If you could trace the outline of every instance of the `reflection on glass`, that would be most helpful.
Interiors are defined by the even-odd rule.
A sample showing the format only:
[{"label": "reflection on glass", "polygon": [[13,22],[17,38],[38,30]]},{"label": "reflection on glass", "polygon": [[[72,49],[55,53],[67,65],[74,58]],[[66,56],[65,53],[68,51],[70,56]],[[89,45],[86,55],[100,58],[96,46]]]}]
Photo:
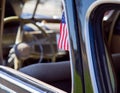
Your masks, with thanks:
[{"label": "reflection on glass", "polygon": [[18,93],[9,88],[1,84],[0,85],[0,92],[5,93]]}]

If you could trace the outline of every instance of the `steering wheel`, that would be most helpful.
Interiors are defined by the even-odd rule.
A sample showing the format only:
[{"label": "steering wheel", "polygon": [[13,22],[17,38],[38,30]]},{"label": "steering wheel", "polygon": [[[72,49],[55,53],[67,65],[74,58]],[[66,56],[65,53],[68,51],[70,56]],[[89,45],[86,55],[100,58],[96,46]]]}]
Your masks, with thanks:
[{"label": "steering wheel", "polygon": [[[9,17],[4,19],[4,22],[5,24],[9,22],[17,21],[21,23],[20,27],[18,29],[17,33],[14,47],[10,50],[10,54],[8,55],[13,54],[14,54],[13,59],[14,57],[14,69],[16,69],[16,70],[22,67],[22,61],[29,57],[34,57],[32,58],[39,57],[39,62],[41,62],[43,57],[43,48],[39,41],[37,37],[33,35],[30,36],[33,37],[33,41],[35,42],[24,43],[23,40],[24,35],[25,31],[23,29],[24,24],[30,23],[30,21],[24,23],[18,18],[20,17],[15,16],[13,17]],[[55,52],[53,44],[51,39],[49,35],[50,34],[47,34],[45,30],[41,27],[36,24],[36,23],[32,21],[31,23],[37,27],[41,32],[45,38],[49,43],[51,49],[52,55],[52,56],[51,58],[53,63],[55,60],[56,55]],[[34,45],[38,45],[39,47],[40,53],[36,52],[38,53],[33,52],[35,51],[34,49]]]}]

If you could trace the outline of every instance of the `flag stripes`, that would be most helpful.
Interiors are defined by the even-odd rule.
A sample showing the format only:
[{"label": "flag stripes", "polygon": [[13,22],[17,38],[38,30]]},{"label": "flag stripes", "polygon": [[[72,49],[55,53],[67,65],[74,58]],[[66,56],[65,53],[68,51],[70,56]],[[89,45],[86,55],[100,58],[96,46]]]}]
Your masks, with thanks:
[{"label": "flag stripes", "polygon": [[69,50],[69,46],[68,37],[68,32],[66,24],[65,19],[64,13],[63,12],[62,19],[60,25],[60,35],[58,43],[58,48],[62,50]]}]

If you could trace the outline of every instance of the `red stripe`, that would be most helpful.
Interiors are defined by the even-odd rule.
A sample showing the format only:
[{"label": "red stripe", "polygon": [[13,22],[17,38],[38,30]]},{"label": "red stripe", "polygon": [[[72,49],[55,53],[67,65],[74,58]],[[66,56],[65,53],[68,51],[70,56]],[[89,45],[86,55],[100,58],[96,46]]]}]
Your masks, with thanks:
[{"label": "red stripe", "polygon": [[58,48],[64,50],[69,50],[69,43],[68,36],[68,32],[67,28],[66,23],[62,23],[61,21],[60,26],[60,34],[58,42]]},{"label": "red stripe", "polygon": [[58,48],[64,50],[69,50],[69,46],[68,37],[68,31],[66,25],[67,24],[60,24],[60,35],[58,43]]}]

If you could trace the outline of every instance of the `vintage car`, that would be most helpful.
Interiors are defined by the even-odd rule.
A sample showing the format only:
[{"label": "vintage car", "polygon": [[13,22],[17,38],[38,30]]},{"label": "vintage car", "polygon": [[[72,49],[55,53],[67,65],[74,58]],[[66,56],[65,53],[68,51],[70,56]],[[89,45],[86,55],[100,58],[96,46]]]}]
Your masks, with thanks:
[{"label": "vintage car", "polygon": [[[39,0],[25,0],[23,5],[21,14],[18,16],[10,16],[4,17],[5,7],[5,0],[1,0],[0,7],[0,66],[0,93],[120,93],[120,63],[119,65],[120,57],[120,27],[119,29],[120,21],[120,0],[67,0],[42,0],[42,5]],[[57,48],[58,38],[60,34],[59,32],[59,28],[61,17],[63,11],[64,11],[66,24],[69,34],[69,50],[60,50]],[[55,12],[55,15],[50,11],[56,9],[53,4],[57,4],[57,7],[59,7],[60,11]],[[48,4],[46,10],[44,10],[44,5]],[[44,2],[49,2],[49,4]],[[44,12],[46,14],[41,14]],[[59,14],[56,16],[57,12]],[[48,6],[51,5],[51,7]]]}]

